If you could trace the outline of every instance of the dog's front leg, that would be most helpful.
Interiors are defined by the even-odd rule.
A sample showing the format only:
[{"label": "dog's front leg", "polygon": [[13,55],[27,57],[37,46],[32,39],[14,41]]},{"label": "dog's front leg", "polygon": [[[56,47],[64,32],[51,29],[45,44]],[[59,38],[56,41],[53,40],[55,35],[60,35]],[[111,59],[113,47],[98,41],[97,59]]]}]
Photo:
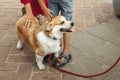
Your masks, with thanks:
[{"label": "dog's front leg", "polygon": [[36,61],[37,65],[40,70],[44,70],[46,68],[44,64],[43,65],[43,61],[44,55],[40,55],[40,52],[39,54],[37,50],[36,52]]},{"label": "dog's front leg", "polygon": [[59,45],[55,53],[55,58],[59,57],[60,53],[61,46],[60,48]]},{"label": "dog's front leg", "polygon": [[45,57],[38,55],[36,52],[36,61],[37,65],[40,70],[44,70],[46,68],[44,64],[43,63],[43,58]]},{"label": "dog's front leg", "polygon": [[55,54],[56,59],[58,56],[59,58],[61,47],[59,45],[55,48],[57,48]]},{"label": "dog's front leg", "polygon": [[59,57],[60,53],[58,52],[55,53],[55,58]]}]

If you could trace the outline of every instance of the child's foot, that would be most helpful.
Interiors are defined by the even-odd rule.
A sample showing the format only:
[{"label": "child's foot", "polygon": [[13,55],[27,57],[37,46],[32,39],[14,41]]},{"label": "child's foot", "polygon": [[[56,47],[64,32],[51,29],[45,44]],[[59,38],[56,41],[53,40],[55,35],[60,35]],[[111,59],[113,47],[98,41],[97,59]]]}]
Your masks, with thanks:
[{"label": "child's foot", "polygon": [[70,53],[69,54],[65,54],[62,52],[58,58],[57,58],[53,64],[54,65],[60,67],[64,66],[65,64],[69,63],[72,58],[72,57]]}]

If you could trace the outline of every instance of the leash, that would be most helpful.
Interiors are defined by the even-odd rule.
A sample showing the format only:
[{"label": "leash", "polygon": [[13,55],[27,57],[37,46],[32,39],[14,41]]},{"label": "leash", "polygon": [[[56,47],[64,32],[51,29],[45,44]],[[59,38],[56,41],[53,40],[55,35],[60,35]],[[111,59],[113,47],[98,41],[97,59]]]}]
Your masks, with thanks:
[{"label": "leash", "polygon": [[120,55],[115,62],[111,67],[104,71],[96,74],[90,75],[79,74],[65,70],[54,66],[51,62],[50,59],[52,56],[52,54],[50,54],[49,58],[48,56],[48,61],[49,65],[55,69],[69,74],[80,77],[87,78],[97,77],[98,76],[103,75],[113,69],[117,64],[120,60]]}]

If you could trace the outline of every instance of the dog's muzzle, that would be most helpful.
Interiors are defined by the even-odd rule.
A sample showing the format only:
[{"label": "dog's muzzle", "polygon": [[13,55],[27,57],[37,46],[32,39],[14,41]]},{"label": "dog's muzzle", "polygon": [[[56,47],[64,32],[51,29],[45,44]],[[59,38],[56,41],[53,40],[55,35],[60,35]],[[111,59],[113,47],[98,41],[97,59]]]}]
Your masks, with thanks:
[{"label": "dog's muzzle", "polygon": [[61,28],[60,31],[63,32],[74,32],[75,31],[74,26],[74,22],[71,22],[70,25],[72,27],[68,28]]}]

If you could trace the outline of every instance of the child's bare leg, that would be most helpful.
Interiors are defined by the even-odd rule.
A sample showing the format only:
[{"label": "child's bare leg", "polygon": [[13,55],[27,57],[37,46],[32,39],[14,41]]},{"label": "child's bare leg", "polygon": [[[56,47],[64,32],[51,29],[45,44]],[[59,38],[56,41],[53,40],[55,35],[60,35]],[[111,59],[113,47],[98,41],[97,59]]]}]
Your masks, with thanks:
[{"label": "child's bare leg", "polygon": [[55,65],[58,66],[63,66],[68,63],[71,59],[72,57],[70,51],[69,53],[70,43],[70,34],[68,33],[64,33],[63,37],[64,35],[63,40],[63,44],[64,42],[63,47],[63,51],[59,56],[56,61]]},{"label": "child's bare leg", "polygon": [[63,41],[64,45],[63,46],[63,53],[65,54],[69,54],[70,42],[70,33],[64,33],[63,37]]}]

